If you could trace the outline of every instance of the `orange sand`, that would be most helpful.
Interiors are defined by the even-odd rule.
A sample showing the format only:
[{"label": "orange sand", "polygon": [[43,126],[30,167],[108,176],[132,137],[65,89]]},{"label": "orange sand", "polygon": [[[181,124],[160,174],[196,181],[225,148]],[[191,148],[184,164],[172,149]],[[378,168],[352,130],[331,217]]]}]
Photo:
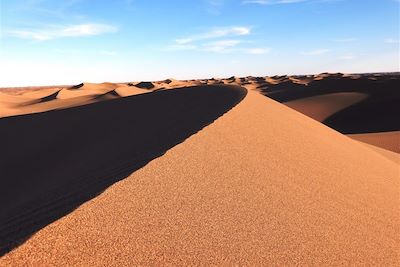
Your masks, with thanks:
[{"label": "orange sand", "polygon": [[249,91],[244,100],[216,121],[121,181],[110,187],[97,197],[87,202],[66,216],[40,230],[19,247],[0,259],[0,266],[67,266],[202,265],[290,266],[297,265],[354,265],[399,266],[400,228],[399,165],[361,144],[315,121],[253,91]]},{"label": "orange sand", "polygon": [[395,152],[400,153],[400,131],[394,131],[392,132],[371,133],[363,134],[357,134],[349,135],[351,138],[356,140],[376,146]]},{"label": "orange sand", "polygon": [[290,101],[285,103],[288,107],[298,110],[304,114],[318,121],[322,122],[334,114],[365,99],[367,95],[359,93],[335,93],[331,94],[326,94],[317,96],[309,97],[297,100]]}]

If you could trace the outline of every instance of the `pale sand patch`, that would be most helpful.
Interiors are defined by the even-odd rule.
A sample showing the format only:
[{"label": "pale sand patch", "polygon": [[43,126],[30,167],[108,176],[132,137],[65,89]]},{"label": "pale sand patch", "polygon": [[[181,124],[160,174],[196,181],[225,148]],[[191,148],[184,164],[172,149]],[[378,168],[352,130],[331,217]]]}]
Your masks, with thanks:
[{"label": "pale sand patch", "polygon": [[148,93],[153,92],[146,89],[141,89],[136,87],[130,86],[121,86],[119,87],[118,87],[114,90],[116,94],[117,94],[122,97],[130,96],[135,95],[146,93]]}]

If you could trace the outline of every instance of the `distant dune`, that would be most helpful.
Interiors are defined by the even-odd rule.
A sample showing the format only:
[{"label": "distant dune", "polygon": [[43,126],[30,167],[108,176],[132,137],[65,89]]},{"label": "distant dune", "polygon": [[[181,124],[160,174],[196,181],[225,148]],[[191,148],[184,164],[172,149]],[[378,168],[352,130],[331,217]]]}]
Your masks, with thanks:
[{"label": "distant dune", "polygon": [[[310,81],[310,77],[297,77],[297,80],[305,80],[304,84],[297,82],[290,78],[286,78],[275,84],[257,87],[260,92],[273,99],[291,106],[304,114],[313,109],[313,114],[324,114],[329,116],[320,121],[328,126],[346,134],[364,133],[400,130],[400,123],[393,119],[393,114],[400,114],[400,107],[398,104],[400,100],[400,96],[398,88],[400,84],[400,75],[373,75],[357,76],[338,74],[324,74],[315,76]],[[315,117],[317,120],[321,118]]]},{"label": "distant dune", "polygon": [[381,132],[365,134],[356,134],[350,135],[348,136],[356,140],[376,146],[395,152],[400,153],[400,132],[398,131],[394,131],[392,132]]},{"label": "distant dune", "polygon": [[286,102],[285,101],[285,105],[294,109],[300,111],[304,114],[318,121],[322,122],[337,113],[368,98],[368,94],[350,92],[352,93],[345,92],[347,93],[335,93],[325,94],[309,97],[294,100]]},{"label": "distant dune", "polygon": [[299,76],[251,77],[181,81],[170,79],[165,81],[91,84],[30,90],[19,93],[1,90],[0,99],[0,143],[5,153],[0,153],[1,182],[0,198],[0,266],[62,266],[203,265],[288,266],[353,265],[396,266],[400,264],[400,222],[399,215],[400,199],[399,122],[397,118],[400,96],[399,75],[352,75],[323,73],[319,75]]}]

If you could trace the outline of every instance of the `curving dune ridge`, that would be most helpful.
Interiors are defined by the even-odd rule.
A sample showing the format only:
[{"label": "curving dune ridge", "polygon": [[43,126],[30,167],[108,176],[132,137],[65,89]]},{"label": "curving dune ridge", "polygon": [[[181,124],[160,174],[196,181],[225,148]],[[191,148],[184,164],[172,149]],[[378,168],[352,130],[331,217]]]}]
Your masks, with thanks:
[{"label": "curving dune ridge", "polygon": [[[43,127],[36,141],[21,146],[27,153],[15,153],[4,168],[26,185],[22,197],[31,183],[25,179],[36,172],[39,179],[47,171],[49,179],[43,181],[46,186],[55,180],[50,178],[66,174],[75,166],[77,172],[89,162],[97,171],[99,166],[112,167],[116,162],[111,159],[118,154],[129,153],[147,142],[133,135],[145,128],[141,136],[147,138],[148,144],[157,145],[160,137],[169,140],[170,131],[197,121],[192,119],[194,104],[199,115],[218,120],[201,130],[176,146],[170,148],[164,155],[153,160],[64,217],[43,228],[21,245],[0,259],[0,265],[116,265],[120,266],[143,265],[371,265],[395,266],[399,263],[400,225],[398,210],[400,203],[399,185],[399,166],[394,162],[353,140],[297,112],[250,90],[244,99],[223,116],[218,117],[239,101],[245,94],[236,87],[217,85],[211,87],[197,87],[132,96],[75,108],[0,120],[4,129],[21,134],[17,140],[22,140],[26,132],[11,127],[25,127],[34,129],[33,117],[51,123],[64,116],[59,126],[70,120],[72,124],[51,134]],[[63,158],[49,157],[53,164],[37,172],[37,165],[31,162],[31,172],[18,168],[18,162],[30,162],[18,159],[23,155],[43,165],[36,156],[38,151],[46,151],[58,143],[71,153],[60,154]],[[96,127],[92,129],[84,118],[82,122],[72,122],[72,112],[79,113],[92,109]],[[134,107],[127,102],[143,103],[144,97],[150,101],[142,105],[147,112],[126,112]],[[140,127],[124,132],[131,119],[141,121]],[[150,106],[161,95],[171,95],[170,102],[160,101]],[[20,214],[15,207],[6,208],[8,214],[15,212],[16,219]],[[108,113],[116,108],[121,111],[120,115],[108,117]],[[35,194],[41,194],[49,189],[38,187]],[[208,113],[221,105],[226,107],[217,112]],[[10,192],[8,198],[18,195],[18,187],[14,193]],[[182,97],[182,102],[171,96],[177,94]],[[14,222],[29,222],[29,217]],[[202,96],[204,89],[212,95]],[[177,122],[182,114],[187,119]],[[224,96],[214,98],[223,90]],[[195,94],[191,99],[188,92]]]},{"label": "curving dune ridge", "polygon": [[[107,187],[137,169],[213,121],[242,99],[246,92],[238,87],[222,87],[205,86],[164,91],[123,98],[45,113],[34,114],[7,118],[0,120],[0,134],[1,146],[7,153],[0,154],[0,168],[2,172],[2,185],[0,193],[0,251],[4,252],[14,246],[22,239],[99,193]],[[207,101],[207,106],[202,105]]]}]

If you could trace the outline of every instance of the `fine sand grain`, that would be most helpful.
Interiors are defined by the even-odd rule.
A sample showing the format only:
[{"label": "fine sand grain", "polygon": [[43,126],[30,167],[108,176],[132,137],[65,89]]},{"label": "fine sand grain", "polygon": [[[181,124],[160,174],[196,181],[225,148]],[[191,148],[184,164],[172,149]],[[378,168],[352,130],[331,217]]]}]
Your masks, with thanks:
[{"label": "fine sand grain", "polygon": [[289,107],[299,111],[304,114],[320,122],[322,122],[328,118],[336,113],[361,101],[369,97],[365,94],[357,93],[334,93],[332,94],[327,94],[316,96],[304,98],[287,102],[284,104]]},{"label": "fine sand grain", "polygon": [[2,171],[0,193],[0,253],[10,249],[22,240],[39,229],[66,214],[83,202],[93,197],[112,184],[161,155],[226,112],[242,99],[246,93],[245,89],[235,86],[202,86],[163,91],[115,99],[61,110],[0,119],[0,138],[2,149],[8,153],[0,153],[0,170]]},{"label": "fine sand grain", "polygon": [[376,146],[398,153],[400,153],[400,131],[395,131],[391,132],[372,133],[364,134],[359,134],[347,135],[353,139],[366,143]]},{"label": "fine sand grain", "polygon": [[[393,152],[374,145],[371,145],[367,143],[359,142],[361,143],[368,147],[374,151],[385,157],[400,165],[400,154],[398,153]],[[400,174],[399,175],[400,177]]]},{"label": "fine sand grain", "polygon": [[[238,105],[214,122],[119,182],[106,189],[101,195],[83,204],[77,209],[37,232],[23,244],[0,259],[1,266],[146,266],[175,265],[317,266],[346,265],[399,266],[400,231],[399,210],[399,165],[367,147],[315,121],[253,91],[249,91],[246,97]],[[84,166],[90,157],[93,163],[100,158],[101,147],[123,140],[115,149],[120,150],[124,143],[132,151],[131,143],[138,144],[147,142],[120,130],[113,125],[102,125],[107,131],[86,132],[85,124],[76,124],[68,133],[62,132],[50,139],[36,137],[26,144],[31,159],[40,155],[49,155],[48,149],[61,145],[58,160],[41,162],[51,167],[53,180],[71,166]],[[175,126],[189,123],[180,120],[177,111],[167,118],[147,117],[136,131],[143,131],[143,137],[149,134],[148,130],[162,122],[172,127],[160,127],[158,138],[167,135]],[[155,109],[160,116],[172,108],[186,104],[213,107],[213,98],[203,98],[200,93],[191,101],[175,102],[166,108],[160,109],[161,101],[138,114],[130,112],[128,117],[143,116]],[[16,154],[9,169],[11,174],[22,171],[21,164],[33,168],[21,176],[29,189],[33,184],[33,172],[40,162],[31,162],[19,159]],[[64,124],[70,115],[66,110],[47,112],[42,119],[59,118]],[[116,103],[114,109],[123,104],[117,99],[87,106],[99,107],[95,113],[112,111],[103,103]],[[13,200],[14,194],[8,194],[6,203],[14,205],[27,195],[24,188],[18,199]],[[44,185],[39,187],[39,194],[44,195],[51,180],[46,180]],[[130,97],[134,99],[156,97],[156,93]],[[113,160],[105,158],[103,164],[112,167]],[[130,125],[129,118],[123,117],[118,122]],[[99,124],[113,122],[113,118],[107,121],[99,120]],[[215,86],[213,90],[221,90],[221,86]],[[184,114],[192,111],[183,109]],[[156,143],[157,136],[151,136]],[[14,211],[12,207],[6,213]]]}]

